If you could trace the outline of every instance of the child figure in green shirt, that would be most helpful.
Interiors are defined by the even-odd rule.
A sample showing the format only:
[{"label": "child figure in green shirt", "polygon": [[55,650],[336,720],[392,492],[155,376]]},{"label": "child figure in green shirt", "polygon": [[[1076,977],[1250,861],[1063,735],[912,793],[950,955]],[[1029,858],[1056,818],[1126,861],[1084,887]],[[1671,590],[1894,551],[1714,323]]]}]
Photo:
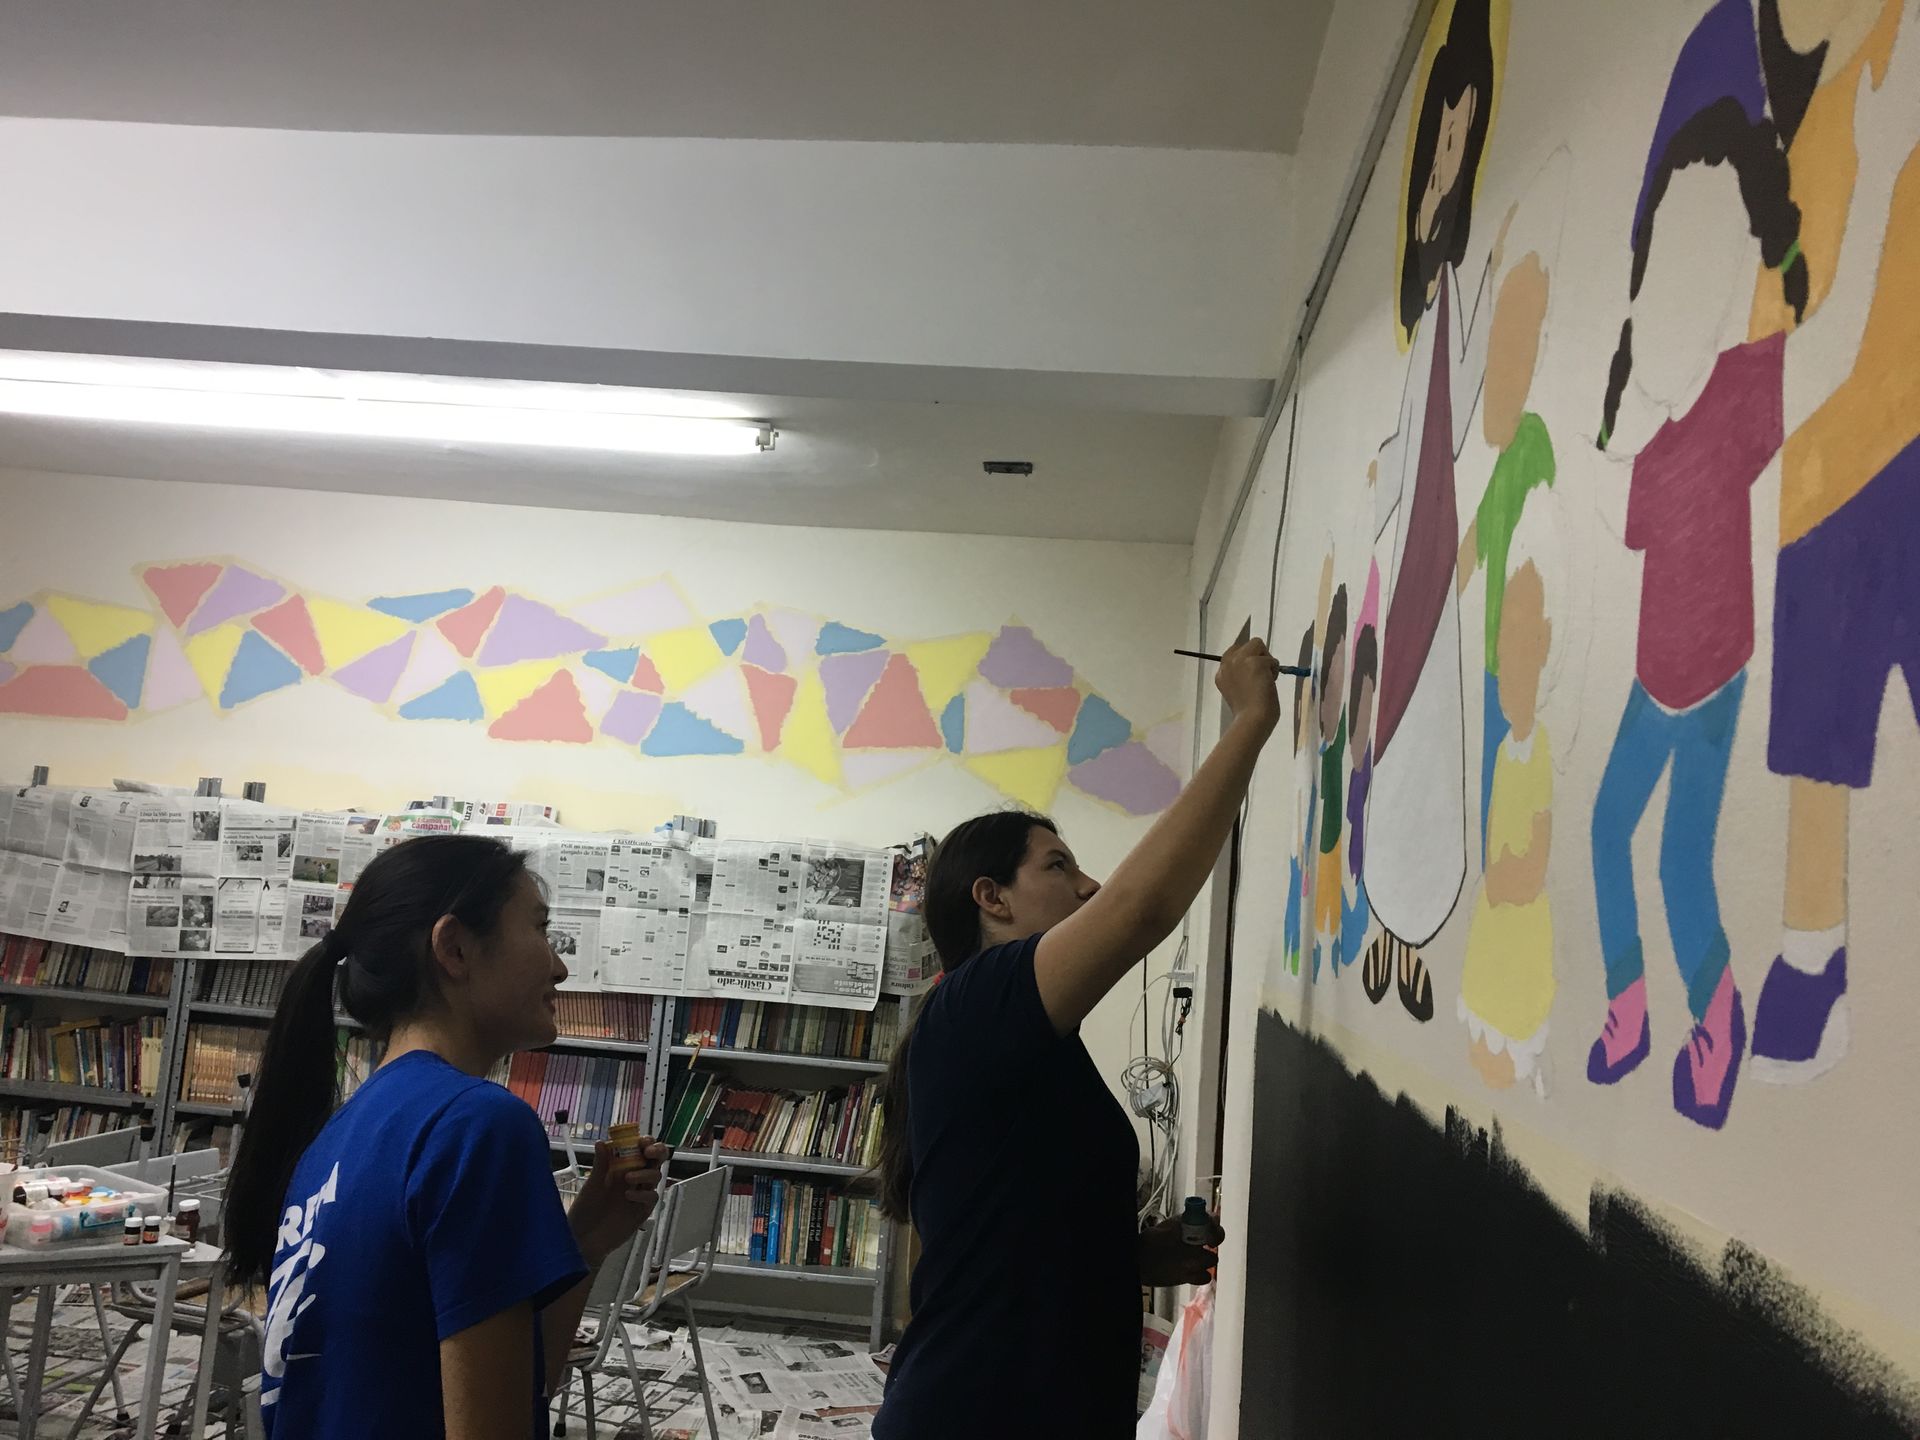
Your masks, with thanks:
[{"label": "child figure in green shirt", "polygon": [[1463,593],[1478,568],[1486,569],[1483,730],[1481,792],[1482,865],[1486,863],[1487,822],[1496,757],[1509,728],[1498,699],[1498,641],[1507,574],[1508,551],[1528,493],[1537,486],[1554,484],[1555,454],[1543,419],[1525,408],[1539,355],[1549,281],[1538,255],[1530,253],[1518,261],[1502,283],[1492,317],[1482,403],[1483,433],[1488,444],[1499,452],[1485,492],[1460,544],[1457,571],[1457,589]]}]

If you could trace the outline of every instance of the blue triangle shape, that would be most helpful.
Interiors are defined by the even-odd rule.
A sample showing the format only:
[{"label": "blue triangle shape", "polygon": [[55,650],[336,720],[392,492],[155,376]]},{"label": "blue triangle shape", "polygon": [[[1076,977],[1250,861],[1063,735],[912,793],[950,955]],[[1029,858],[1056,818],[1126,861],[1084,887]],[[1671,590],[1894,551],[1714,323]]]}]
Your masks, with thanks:
[{"label": "blue triangle shape", "polygon": [[583,656],[584,663],[624,685],[631,683],[639,660],[639,651],[636,646],[621,649],[592,651]]},{"label": "blue triangle shape", "polygon": [[30,602],[22,601],[0,613],[0,652],[8,650],[32,617],[35,609]]},{"label": "blue triangle shape", "polygon": [[744,742],[728,734],[677,702],[668,702],[640,747],[643,754],[656,757],[695,755],[732,755],[744,753]]},{"label": "blue triangle shape", "polygon": [[228,673],[219,700],[220,708],[227,709],[300,681],[304,674],[300,667],[256,631],[248,630],[243,636]]},{"label": "blue triangle shape", "polygon": [[710,632],[724,654],[733,655],[739,648],[745,637],[747,627],[746,620],[735,618],[712,622],[709,626]]},{"label": "blue triangle shape", "polygon": [[459,671],[439,686],[403,704],[398,711],[399,716],[411,720],[444,720],[477,721],[485,718],[485,710],[472,675],[465,671]]},{"label": "blue triangle shape", "polygon": [[965,695],[956,694],[948,703],[940,719],[940,729],[949,752],[958,755],[963,751],[965,728]]},{"label": "blue triangle shape", "polygon": [[414,623],[421,623],[470,603],[474,597],[474,591],[462,588],[437,592],[423,593],[397,597],[382,597],[369,602],[369,608]]},{"label": "blue triangle shape", "polygon": [[138,708],[144,684],[145,673],[151,642],[151,636],[137,635],[94,658],[86,668],[100,681],[130,710]]},{"label": "blue triangle shape", "polygon": [[1108,703],[1096,695],[1089,695],[1082,705],[1068,747],[1068,765],[1078,765],[1132,739],[1132,725]]},{"label": "blue triangle shape", "polygon": [[816,640],[816,653],[821,656],[845,653],[855,653],[872,650],[885,644],[883,637],[830,621],[822,627]]}]

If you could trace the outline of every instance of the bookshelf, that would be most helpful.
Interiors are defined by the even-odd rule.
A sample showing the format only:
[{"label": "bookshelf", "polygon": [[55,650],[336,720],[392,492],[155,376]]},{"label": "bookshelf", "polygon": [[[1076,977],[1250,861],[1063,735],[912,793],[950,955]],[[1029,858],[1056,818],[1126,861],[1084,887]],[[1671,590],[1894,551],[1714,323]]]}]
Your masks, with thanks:
[{"label": "bookshelf", "polygon": [[[51,955],[64,947],[0,936],[0,1008],[11,1030],[79,1020],[104,1027],[144,1021],[164,1030],[151,1094],[51,1078],[0,1079],[0,1136],[27,1133],[33,1112],[55,1107],[60,1121],[53,1138],[126,1124],[137,1114],[151,1115],[162,1151],[183,1144],[221,1143],[237,1112],[233,1076],[254,1066],[290,963],[185,956],[172,961],[138,961],[107,953]],[[632,1118],[655,1136],[668,1132],[679,1080],[690,1075],[727,1090],[793,1098],[859,1092],[873,1097],[910,1002],[888,994],[871,1013],[800,1006],[579,991],[562,993],[562,1036],[546,1050],[516,1056],[496,1078],[523,1093],[532,1073],[609,1081],[618,1093],[596,1109],[577,1088],[560,1098],[527,1097],[548,1122],[563,1108],[582,1153],[617,1119]],[[897,1229],[875,1210],[864,1238],[868,1254],[835,1263],[724,1253],[715,1260],[716,1304],[738,1313],[863,1325],[876,1346],[887,1336]],[[668,1171],[680,1179],[714,1162],[733,1166],[737,1188],[780,1180],[782,1192],[817,1196],[840,1217],[873,1194],[864,1152],[795,1153],[702,1145],[696,1136],[674,1146]],[[376,1060],[371,1043],[344,1014],[338,1017],[343,1051],[352,1052],[342,1088],[349,1092]]]}]

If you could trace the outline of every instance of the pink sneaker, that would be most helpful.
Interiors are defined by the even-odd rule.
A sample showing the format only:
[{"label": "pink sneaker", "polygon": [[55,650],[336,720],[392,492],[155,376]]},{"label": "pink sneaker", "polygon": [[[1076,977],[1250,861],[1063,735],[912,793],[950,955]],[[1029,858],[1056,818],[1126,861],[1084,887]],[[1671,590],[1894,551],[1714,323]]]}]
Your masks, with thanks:
[{"label": "pink sneaker", "polygon": [[1674,1104],[1680,1114],[1707,1128],[1721,1129],[1727,1117],[1747,1039],[1744,1006],[1729,968],[1724,970],[1702,1021],[1695,1026],[1675,1061],[1673,1076]]},{"label": "pink sneaker", "polygon": [[1611,1001],[1602,1034],[1590,1048],[1587,1071],[1591,1083],[1607,1085],[1614,1084],[1635,1069],[1651,1052],[1645,981],[1643,976]]}]

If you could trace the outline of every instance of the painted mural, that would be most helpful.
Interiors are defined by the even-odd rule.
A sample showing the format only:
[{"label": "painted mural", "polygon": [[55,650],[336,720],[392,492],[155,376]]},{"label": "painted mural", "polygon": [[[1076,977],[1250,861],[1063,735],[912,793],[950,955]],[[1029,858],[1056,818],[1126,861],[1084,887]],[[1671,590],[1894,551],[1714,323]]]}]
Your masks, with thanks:
[{"label": "painted mural", "polygon": [[1157,813],[1178,793],[1182,721],[1143,726],[1121,713],[1027,626],[923,639],[898,639],[791,609],[764,607],[716,618],[701,617],[670,578],[563,605],[495,586],[344,600],[304,590],[245,563],[209,560],[143,566],[137,574],[153,605],[141,609],[44,592],[0,609],[0,714],[128,724],[183,705],[208,705],[221,714],[258,703],[298,704],[314,685],[337,687],[399,723],[480,727],[497,742],[608,746],[642,759],[760,755],[791,765],[840,790],[864,790],[933,764],[959,764],[1019,804],[1046,809],[1064,785],[1133,816]]},{"label": "painted mural", "polygon": [[[1914,0],[1710,0],[1622,9],[1605,65],[1573,64],[1560,36],[1599,12],[1561,0],[1439,0],[1400,108],[1405,151],[1397,190],[1377,172],[1328,302],[1333,340],[1306,352],[1294,508],[1276,545],[1274,649],[1315,669],[1295,690],[1290,745],[1257,789],[1284,903],[1242,899],[1268,910],[1273,935],[1260,1026],[1242,1392],[1245,1434],[1920,1434],[1920,1384],[1834,1327],[1756,1252],[1732,1246],[1716,1261],[1661,1233],[1622,1186],[1596,1181],[1587,1227],[1556,1214],[1521,1167],[1457,1120],[1414,1135],[1412,1102],[1389,1100],[1307,1032],[1328,1022],[1545,1136],[1600,1177],[1657,1149],[1693,1215],[1793,1216],[1770,1234],[1795,1244],[1870,1217],[1873,1237],[1839,1244],[1855,1276],[1920,1275],[1911,1233],[1837,1177],[1882,1163],[1920,1174],[1920,1132],[1861,1118],[1894,1097],[1857,1081],[1786,1091],[1846,1067],[1862,1046],[1854,1000],[1914,1014],[1904,952],[1854,943],[1856,813],[1871,786],[1913,786],[1911,766],[1875,764],[1891,732],[1910,750],[1920,707],[1920,13]],[[1781,1148],[1815,1133],[1885,1138],[1824,1159],[1839,1176],[1785,1176]],[[1339,376],[1341,420],[1315,424],[1315,371]],[[1383,1353],[1350,1345],[1390,1315],[1410,1322]],[[1688,1379],[1663,1386],[1660,1333],[1688,1352]],[[1877,1299],[1920,1344],[1920,1314],[1897,1295]],[[1886,1051],[1851,1064],[1910,1078],[1903,1057]],[[1878,936],[1912,897],[1879,895]]]}]

